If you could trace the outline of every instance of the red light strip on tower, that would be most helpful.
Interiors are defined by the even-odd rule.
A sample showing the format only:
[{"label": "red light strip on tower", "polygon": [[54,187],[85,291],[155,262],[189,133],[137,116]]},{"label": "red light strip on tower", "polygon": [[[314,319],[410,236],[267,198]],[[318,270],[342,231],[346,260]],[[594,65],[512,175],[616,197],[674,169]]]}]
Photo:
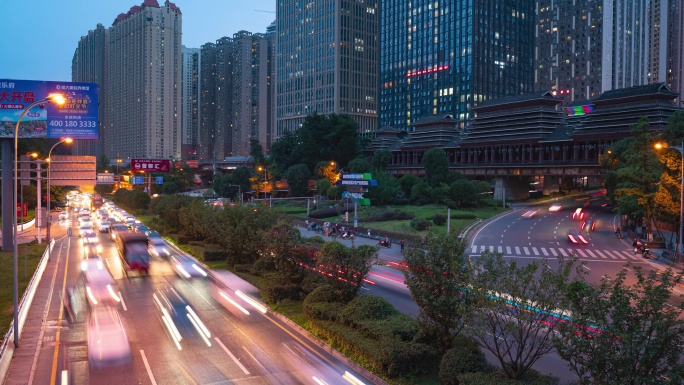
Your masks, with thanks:
[{"label": "red light strip on tower", "polygon": [[408,71],[406,75],[408,77],[416,76],[421,75],[433,73],[439,71],[447,70],[449,68],[448,64],[443,66],[434,66],[434,67],[422,70]]}]

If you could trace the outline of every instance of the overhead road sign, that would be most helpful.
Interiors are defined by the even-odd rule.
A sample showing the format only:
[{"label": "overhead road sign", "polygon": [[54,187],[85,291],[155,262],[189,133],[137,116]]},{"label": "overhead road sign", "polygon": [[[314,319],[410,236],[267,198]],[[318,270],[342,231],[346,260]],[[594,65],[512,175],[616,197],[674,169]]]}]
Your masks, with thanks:
[{"label": "overhead road sign", "polygon": [[14,131],[18,119],[24,109],[30,105],[52,94],[62,94],[67,101],[61,106],[55,103],[49,103],[41,104],[33,108],[25,114],[21,121],[18,136],[22,138],[52,138],[56,139],[67,137],[74,139],[99,139],[98,128],[98,85],[94,83],[83,83],[0,79],[0,138],[14,138]]},{"label": "overhead road sign", "polygon": [[131,165],[132,171],[155,172],[169,172],[171,167],[170,160],[162,159],[131,159]]},{"label": "overhead road sign", "polygon": [[134,176],[130,178],[130,184],[135,185],[142,185],[145,183],[144,180],[144,176]]},{"label": "overhead road sign", "polygon": [[96,157],[92,156],[74,156],[52,155],[50,161],[50,185],[55,186],[91,186],[96,184]]}]

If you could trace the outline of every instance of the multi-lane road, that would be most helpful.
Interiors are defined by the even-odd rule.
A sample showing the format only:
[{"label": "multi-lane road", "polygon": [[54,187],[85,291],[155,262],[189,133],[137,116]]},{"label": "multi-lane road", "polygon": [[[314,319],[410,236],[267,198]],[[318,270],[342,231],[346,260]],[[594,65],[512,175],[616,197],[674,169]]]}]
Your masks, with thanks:
[{"label": "multi-lane road", "polygon": [[[80,263],[85,252],[82,239],[75,235],[58,239],[51,258],[58,258],[58,267],[51,276],[43,276],[54,281],[50,304],[45,313],[46,324],[42,347],[33,365],[32,384],[60,384],[63,369],[68,369],[71,384],[285,384],[301,383],[322,384],[349,384],[351,376],[366,384],[373,383],[337,356],[322,348],[300,331],[271,312],[262,313],[257,308],[235,294],[235,288],[245,290],[239,281],[232,282],[224,276],[216,275],[217,279],[198,278],[187,280],[180,278],[164,259],[152,260],[149,276],[125,275],[114,243],[107,234],[98,234],[103,249],[101,257],[117,284],[121,301],[116,307],[122,319],[130,343],[131,359],[129,364],[100,369],[90,367],[88,359],[88,319],[90,310],[83,287],[83,276]],[[185,337],[177,346],[172,340],[154,303],[153,294],[162,291],[175,292],[185,299],[209,330],[210,337],[206,339],[185,330],[181,332]],[[75,322],[67,323],[65,311],[60,307],[61,292],[73,292],[72,308],[77,312]],[[218,302],[211,291],[224,290],[236,305]],[[61,226],[71,226],[70,220],[61,222]],[[107,344],[107,339],[102,339],[101,344]]]},{"label": "multi-lane road", "polygon": [[[273,313],[262,313],[245,301],[233,295],[234,301],[250,314],[244,314],[239,308],[214,299],[217,286],[232,294],[245,283],[200,278],[188,280],[180,278],[165,259],[153,259],[149,276],[125,275],[115,245],[107,234],[98,234],[104,263],[116,281],[122,301],[116,307],[122,318],[130,343],[132,359],[130,365],[102,370],[91,368],[88,363],[87,332],[88,308],[84,294],[81,303],[74,306],[79,311],[75,322],[68,323],[60,304],[62,293],[75,288],[77,293],[82,292],[83,280],[80,264],[85,251],[80,237],[63,237],[57,241],[52,258],[58,258],[58,267],[52,276],[43,276],[54,281],[49,305],[46,309],[43,342],[33,366],[32,383],[51,384],[60,383],[60,372],[67,368],[73,384],[117,384],[126,383],[149,384],[278,384],[307,383],[348,384],[345,373],[352,375],[369,385],[372,380],[353,370],[349,363],[323,348]],[[564,200],[560,211],[549,211],[550,203],[516,208],[484,225],[472,236],[468,254],[476,259],[484,249],[500,252],[507,258],[523,263],[544,259],[552,268],[559,257],[575,253],[584,264],[588,282],[597,282],[604,276],[613,276],[628,264],[654,270],[663,267],[634,253],[629,239],[617,239],[614,232],[618,216],[594,202],[579,200]],[[380,248],[380,257],[387,263],[372,268],[364,293],[386,298],[400,311],[415,316],[419,312],[404,282],[402,257],[396,244],[390,249]],[[186,299],[209,329],[212,337],[205,339],[189,336],[178,347],[171,339],[154,304],[153,293],[170,289]],[[582,232],[588,244],[573,244],[568,240],[567,232],[579,229],[582,221],[571,218],[573,213],[580,206],[596,223],[595,230]],[[535,368],[562,378],[573,378],[565,364],[557,357],[550,355],[541,360]],[[356,238],[355,244],[376,244],[374,240]],[[63,228],[71,225],[70,220],[59,223]],[[349,246],[350,240],[340,240]],[[305,235],[313,234],[302,229]]]}]

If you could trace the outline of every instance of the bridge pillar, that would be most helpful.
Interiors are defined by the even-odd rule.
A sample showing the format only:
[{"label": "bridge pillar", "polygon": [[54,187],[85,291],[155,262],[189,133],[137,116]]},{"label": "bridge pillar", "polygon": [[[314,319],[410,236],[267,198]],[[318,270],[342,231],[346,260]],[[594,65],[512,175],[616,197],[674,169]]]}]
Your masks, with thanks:
[{"label": "bridge pillar", "polygon": [[559,192],[560,188],[560,178],[556,176],[545,176],[544,178],[543,193],[545,195],[549,195],[553,193]]},{"label": "bridge pillar", "polygon": [[519,200],[529,198],[529,177],[495,177],[495,187],[493,197],[496,200],[502,200],[504,191],[507,199]]}]

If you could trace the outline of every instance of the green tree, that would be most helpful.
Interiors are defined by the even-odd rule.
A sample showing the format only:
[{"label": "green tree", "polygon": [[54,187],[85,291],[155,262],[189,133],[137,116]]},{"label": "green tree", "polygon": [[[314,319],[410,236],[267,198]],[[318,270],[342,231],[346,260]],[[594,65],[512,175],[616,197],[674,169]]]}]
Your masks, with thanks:
[{"label": "green tree", "polygon": [[326,179],[319,179],[316,184],[316,192],[318,195],[322,195],[327,196],[327,193],[331,186],[330,180]]},{"label": "green tree", "polygon": [[411,198],[411,189],[422,180],[418,176],[411,174],[406,174],[399,178],[399,183],[404,196],[407,198]]},{"label": "green tree", "polygon": [[177,193],[179,189],[178,184],[174,181],[175,180],[165,181],[161,188],[161,192],[164,194],[173,194]]},{"label": "green tree", "polygon": [[405,257],[407,268],[404,272],[407,284],[413,299],[419,307],[418,319],[425,332],[436,339],[438,351],[442,354],[452,347],[453,342],[469,322],[472,309],[472,302],[468,296],[464,295],[469,289],[473,273],[468,258],[465,254],[467,242],[463,239],[447,235],[437,236],[430,234],[427,238],[425,244],[420,246],[416,245],[407,251]]},{"label": "green tree", "polygon": [[310,266],[312,262],[311,257],[312,251],[304,246],[302,241],[300,232],[290,224],[281,222],[267,232],[265,239],[266,245],[264,255],[273,262],[277,272],[289,282],[299,284],[310,273],[301,266]]},{"label": "green tree", "polygon": [[372,162],[373,169],[380,171],[386,171],[387,167],[391,161],[392,156],[390,151],[386,149],[382,149],[380,150],[376,150],[373,155]]},{"label": "green tree", "polygon": [[411,188],[410,198],[412,202],[415,202],[419,204],[424,204],[428,203],[431,198],[432,194],[431,188],[426,182],[421,180]]},{"label": "green tree", "polygon": [[231,175],[231,180],[233,185],[239,185],[242,192],[250,191],[252,184],[251,180],[252,174],[252,169],[242,166],[236,168]]},{"label": "green tree", "polygon": [[289,168],[301,162],[301,151],[297,134],[295,132],[285,131],[278,141],[272,144],[271,149],[271,154],[270,158],[275,166],[275,171],[277,179],[281,179]]},{"label": "green tree", "polygon": [[679,280],[669,269],[660,275],[654,269],[645,274],[639,266],[633,266],[636,284],[633,277],[628,277],[629,269],[622,269],[613,280],[604,276],[598,284],[594,285],[578,282],[570,285],[566,291],[574,321],[559,328],[559,336],[554,341],[559,355],[569,363],[569,367],[580,379],[580,384],[680,384],[684,379],[684,366],[681,361],[681,347],[684,343],[684,322],[681,318],[683,305],[670,306],[672,290]]},{"label": "green tree", "polygon": [[340,289],[345,300],[350,300],[357,295],[372,266],[377,255],[377,248],[367,245],[349,248],[336,241],[325,243],[319,250],[317,259],[318,267],[329,280],[332,285]]},{"label": "green tree", "polygon": [[349,163],[346,169],[349,173],[367,173],[371,171],[370,166],[368,162],[365,158],[356,158],[349,162]]},{"label": "green tree", "polygon": [[289,192],[290,196],[295,197],[299,197],[308,195],[309,191],[308,183],[311,173],[309,169],[306,164],[299,164],[294,166],[293,166],[287,170],[286,177],[289,187]]},{"label": "green tree", "polygon": [[440,148],[434,148],[425,152],[423,156],[423,163],[426,174],[426,182],[432,187],[436,187],[440,184],[446,182],[449,173],[449,169],[446,152]]},{"label": "green tree", "polygon": [[316,164],[315,171],[314,175],[319,178],[323,178],[328,179],[332,184],[337,180],[338,174],[336,163],[332,161],[321,161]]},{"label": "green tree", "polygon": [[250,154],[253,160],[256,165],[265,165],[265,157],[263,148],[258,139],[250,139]]},{"label": "green tree", "polygon": [[651,233],[651,209],[654,205],[655,197],[662,170],[662,166],[655,152],[653,133],[648,130],[649,120],[643,116],[632,128],[633,137],[622,140],[628,142],[626,149],[621,154],[620,166],[617,170],[617,182],[615,193],[618,204],[617,211],[621,214],[635,216],[641,218],[647,218],[647,233]]},{"label": "green tree", "polygon": [[474,206],[477,202],[477,191],[474,183],[468,180],[464,179],[460,179],[452,183],[449,187],[449,195],[450,199],[456,202],[459,207],[470,207]]},{"label": "green tree", "polygon": [[377,186],[369,187],[368,191],[365,195],[365,197],[371,200],[374,205],[384,205],[391,204],[397,196],[400,194],[401,190],[398,180],[393,176],[381,171],[377,171],[373,176],[377,182]]},{"label": "green tree", "polygon": [[501,254],[485,251],[476,262],[477,275],[472,284],[472,295],[476,304],[469,327],[469,332],[483,348],[489,351],[496,357],[507,377],[520,380],[542,356],[554,350],[553,339],[556,327],[566,318],[570,316],[568,301],[564,295],[564,291],[573,274],[581,274],[576,257],[566,260],[560,257],[557,268],[553,269],[545,262],[536,261],[522,265],[504,259]]},{"label": "green tree", "polygon": [[96,184],[94,188],[94,192],[100,194],[108,194],[112,193],[113,189],[113,185],[109,184]]},{"label": "green tree", "polygon": [[96,158],[96,169],[98,173],[102,173],[106,170],[109,170],[110,166],[108,157],[103,153],[104,154],[102,154]]}]

